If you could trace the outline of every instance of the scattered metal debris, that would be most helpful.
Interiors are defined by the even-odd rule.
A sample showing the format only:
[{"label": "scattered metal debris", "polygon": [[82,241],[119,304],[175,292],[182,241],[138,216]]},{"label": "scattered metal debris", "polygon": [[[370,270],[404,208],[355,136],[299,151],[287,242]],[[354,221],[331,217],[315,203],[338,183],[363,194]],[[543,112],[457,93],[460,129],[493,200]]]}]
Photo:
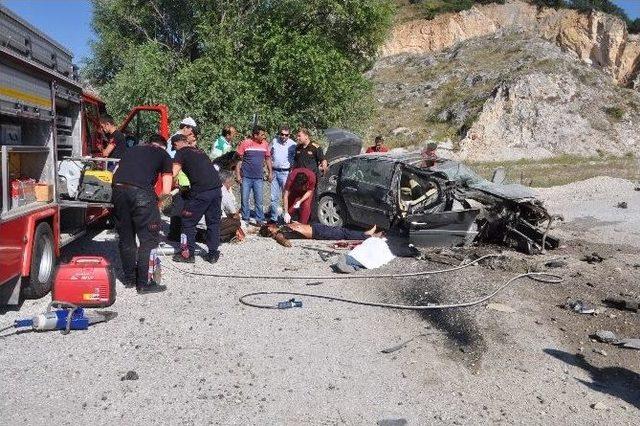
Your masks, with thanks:
[{"label": "scattered metal debris", "polygon": [[612,343],[619,346],[620,346],[624,348],[640,350],[640,338],[627,338],[625,339],[620,339],[615,342]]},{"label": "scattered metal debris", "polygon": [[124,376],[120,378],[121,381],[136,380],[140,379],[139,378],[139,376],[137,372],[133,370],[129,370]]},{"label": "scattered metal debris", "polygon": [[596,308],[587,303],[581,300],[573,300],[568,298],[565,303],[564,307],[569,310],[571,310],[577,313],[593,315],[596,314]]},{"label": "scattered metal debris", "polygon": [[600,263],[604,261],[606,259],[605,258],[601,256],[596,252],[591,253],[593,254],[588,254],[583,256],[580,260],[586,262],[590,264]]}]

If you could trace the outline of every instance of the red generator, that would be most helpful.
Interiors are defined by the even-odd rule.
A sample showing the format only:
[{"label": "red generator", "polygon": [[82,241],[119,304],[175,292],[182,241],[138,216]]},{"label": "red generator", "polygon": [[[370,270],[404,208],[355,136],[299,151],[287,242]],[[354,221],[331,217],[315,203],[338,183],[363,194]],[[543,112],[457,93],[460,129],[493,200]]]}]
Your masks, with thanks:
[{"label": "red generator", "polygon": [[74,256],[69,263],[60,265],[57,271],[52,288],[52,300],[70,303],[80,307],[105,307],[110,306],[114,303],[116,298],[115,275],[112,266],[105,258],[98,256]]}]

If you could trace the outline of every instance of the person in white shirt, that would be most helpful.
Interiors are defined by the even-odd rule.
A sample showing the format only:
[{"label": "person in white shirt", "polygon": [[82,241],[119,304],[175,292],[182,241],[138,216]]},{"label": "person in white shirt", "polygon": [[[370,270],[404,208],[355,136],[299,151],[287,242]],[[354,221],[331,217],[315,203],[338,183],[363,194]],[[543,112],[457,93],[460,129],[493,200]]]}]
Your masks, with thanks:
[{"label": "person in white shirt", "polygon": [[235,238],[241,240],[245,237],[241,225],[242,225],[239,211],[233,191],[233,187],[235,183],[234,176],[232,172],[223,169],[220,173],[220,178],[222,182],[222,199],[221,206],[222,216],[220,224],[220,242],[228,242]]},{"label": "person in white shirt", "polygon": [[271,183],[271,201],[270,220],[277,223],[282,212],[281,204],[282,193],[290,171],[293,165],[297,143],[290,138],[290,130],[287,125],[281,126],[278,134],[272,141],[270,148],[272,161],[273,179]]}]

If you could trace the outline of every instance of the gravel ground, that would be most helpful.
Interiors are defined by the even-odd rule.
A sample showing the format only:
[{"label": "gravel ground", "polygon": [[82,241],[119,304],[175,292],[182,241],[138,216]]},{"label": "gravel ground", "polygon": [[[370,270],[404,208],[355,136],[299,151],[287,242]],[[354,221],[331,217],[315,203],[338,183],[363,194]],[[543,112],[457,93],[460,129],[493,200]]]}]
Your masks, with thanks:
[{"label": "gravel ground", "polygon": [[[0,389],[0,414],[5,424],[95,423],[164,424],[406,424],[486,424],[500,422],[524,424],[637,424],[640,402],[640,352],[591,341],[588,335],[604,326],[623,337],[638,337],[638,314],[611,310],[599,316],[579,315],[560,307],[567,297],[581,297],[594,303],[612,291],[639,297],[637,248],[610,239],[604,244],[610,225],[600,226],[597,212],[584,208],[557,231],[571,237],[561,249],[544,256],[531,257],[507,251],[507,259],[448,274],[410,280],[372,280],[357,275],[348,280],[286,280],[291,275],[330,275],[329,263],[308,247],[328,248],[323,242],[296,241],[290,250],[254,235],[242,244],[222,246],[222,260],[214,267],[198,259],[196,265],[180,266],[164,259],[163,280],[171,289],[163,294],[140,296],[118,284],[118,301],[110,308],[120,315],[111,322],[65,336],[56,333],[27,333],[2,339],[1,366],[6,385]],[[548,259],[561,259],[565,264],[552,270],[567,279],[562,285],[523,281],[499,294],[492,302],[504,304],[514,312],[490,310],[484,304],[473,308],[422,315],[412,312],[379,309],[303,297],[304,308],[279,311],[254,309],[239,304],[238,297],[247,292],[269,290],[302,291],[385,302],[452,301],[473,299],[528,268],[543,269]],[[79,253],[96,253],[115,259],[114,233],[106,231],[93,238],[80,241],[65,250],[64,257]],[[433,261],[398,258],[379,271],[395,273],[448,267]],[[621,193],[619,188],[593,205],[608,207],[621,196],[630,202],[621,223],[638,219],[637,193]],[[197,277],[176,269],[221,273],[254,273],[281,276],[282,280],[232,279]],[[30,301],[1,316],[4,322],[44,310],[49,299]],[[542,194],[551,207],[564,196],[571,205],[571,188],[560,187]],[[584,239],[575,239],[573,226],[587,216],[596,221]],[[595,250],[605,258],[600,264],[589,264],[579,259]],[[443,253],[438,256],[456,264],[463,255]],[[380,352],[416,337],[404,347],[390,353]],[[476,255],[498,249],[490,247],[470,250]],[[135,371],[138,380],[123,380],[129,371]],[[285,296],[260,301],[282,301]]]}]

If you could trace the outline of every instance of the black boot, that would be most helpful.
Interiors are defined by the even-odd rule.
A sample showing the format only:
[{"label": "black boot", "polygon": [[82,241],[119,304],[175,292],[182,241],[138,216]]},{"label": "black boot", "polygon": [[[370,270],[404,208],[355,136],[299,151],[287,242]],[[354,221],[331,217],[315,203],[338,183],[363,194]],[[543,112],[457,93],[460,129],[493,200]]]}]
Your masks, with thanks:
[{"label": "black boot", "polygon": [[219,259],[221,254],[220,251],[216,250],[216,251],[209,253],[203,256],[203,259],[208,262],[212,264],[215,264]]}]

